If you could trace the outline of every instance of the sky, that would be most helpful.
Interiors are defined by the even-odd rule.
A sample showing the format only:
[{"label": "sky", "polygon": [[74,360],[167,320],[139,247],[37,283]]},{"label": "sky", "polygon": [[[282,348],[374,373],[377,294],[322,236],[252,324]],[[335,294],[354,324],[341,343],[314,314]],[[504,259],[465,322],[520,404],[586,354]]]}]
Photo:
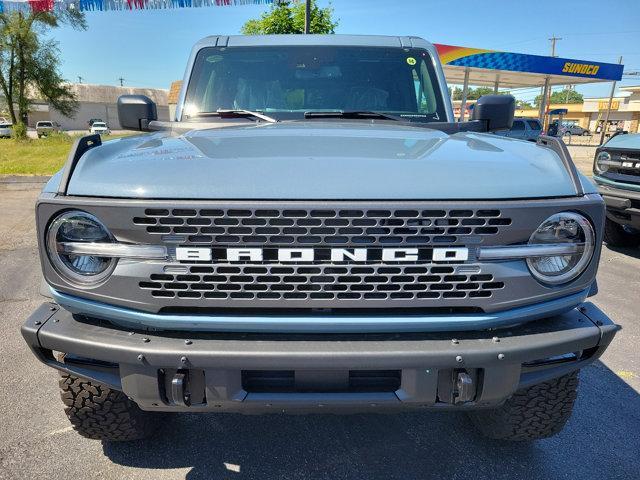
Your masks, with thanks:
[{"label": "sky", "polygon": [[[317,0],[320,6],[331,5],[339,22],[336,33],[353,34],[413,35],[438,43],[542,55],[550,54],[550,36],[560,37],[556,49],[557,56],[586,60],[616,63],[622,55],[626,72],[640,71],[640,0],[519,1],[475,0]],[[183,77],[187,59],[193,44],[202,37],[218,34],[238,34],[245,20],[257,17],[269,8],[266,4],[227,7],[190,8],[167,10],[90,12],[86,14],[89,29],[79,32],[66,26],[52,31],[50,36],[58,42],[61,53],[63,76],[70,81],[77,81],[80,75],[84,83],[118,85],[118,77],[123,77],[125,86],[168,88],[171,82]],[[588,97],[609,95],[610,83],[576,87],[578,91]],[[513,91],[519,99],[532,101],[540,89]],[[620,85],[640,85],[640,74],[636,76],[626,75]]]}]

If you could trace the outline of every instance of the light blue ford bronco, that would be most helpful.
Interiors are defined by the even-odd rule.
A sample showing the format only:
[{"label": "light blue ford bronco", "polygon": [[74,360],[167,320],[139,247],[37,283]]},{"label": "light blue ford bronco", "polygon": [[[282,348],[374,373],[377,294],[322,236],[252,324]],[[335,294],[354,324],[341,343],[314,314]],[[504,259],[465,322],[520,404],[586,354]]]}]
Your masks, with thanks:
[{"label": "light blue ford bronco", "polygon": [[604,231],[604,240],[610,247],[635,247],[640,245],[640,134],[629,134],[621,132],[615,135],[608,141],[597,149],[594,161],[593,177],[606,204],[606,217]]},{"label": "light blue ford bronco", "polygon": [[603,354],[619,327],[586,299],[595,293],[605,214],[604,202],[593,185],[577,171],[561,141],[542,136],[536,144],[488,134],[512,126],[515,100],[508,95],[481,97],[469,122],[455,123],[444,77],[434,46],[417,37],[283,35],[279,36],[215,36],[202,39],[191,52],[175,117],[172,122],[158,122],[154,103],[142,95],[119,99],[120,124],[150,133],[102,143],[98,135],[78,139],[64,168],[48,182],[37,202],[38,241],[48,300],[27,319],[21,333],[39,360],[63,373],[60,385],[67,415],[78,433],[93,439],[130,440],[144,437],[162,425],[164,412],[367,412],[437,409],[465,411],[484,434],[498,439],[533,440],[560,432],[571,413],[578,387],[578,371]]}]

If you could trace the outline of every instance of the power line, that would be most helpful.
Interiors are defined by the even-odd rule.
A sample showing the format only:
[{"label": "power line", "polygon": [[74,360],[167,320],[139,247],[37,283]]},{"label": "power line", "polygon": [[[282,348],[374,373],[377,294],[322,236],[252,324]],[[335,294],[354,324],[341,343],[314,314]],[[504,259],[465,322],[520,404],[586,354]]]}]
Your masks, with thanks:
[{"label": "power line", "polygon": [[626,34],[633,34],[640,33],[640,30],[634,30],[630,31],[617,31],[595,32],[591,32],[569,33],[565,33],[564,36],[597,36],[606,35],[606,36]]},{"label": "power line", "polygon": [[618,55],[635,56],[640,55],[640,52],[632,52],[634,53],[626,52],[604,52],[606,53],[601,52],[597,53],[593,52],[582,52],[584,51],[577,52],[573,52],[564,52],[565,55],[578,55],[601,56],[620,56]]}]

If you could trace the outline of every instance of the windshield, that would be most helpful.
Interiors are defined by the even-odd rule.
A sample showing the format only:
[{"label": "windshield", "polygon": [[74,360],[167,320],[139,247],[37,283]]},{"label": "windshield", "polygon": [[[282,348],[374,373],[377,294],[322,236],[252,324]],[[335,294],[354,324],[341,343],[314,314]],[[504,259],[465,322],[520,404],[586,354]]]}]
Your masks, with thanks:
[{"label": "windshield", "polygon": [[98,122],[94,122],[93,125],[93,127],[106,127],[106,124],[104,123]]},{"label": "windshield", "polygon": [[200,113],[231,109],[241,109],[262,112],[280,120],[303,118],[306,111],[368,111],[388,113],[421,122],[446,121],[446,115],[438,82],[429,53],[423,49],[371,47],[286,47],[266,46],[262,47],[214,47],[202,49],[197,55],[187,91],[183,119],[196,117]]},{"label": "windshield", "polygon": [[50,122],[39,122],[38,121],[37,126],[44,127],[52,127],[52,123]]}]

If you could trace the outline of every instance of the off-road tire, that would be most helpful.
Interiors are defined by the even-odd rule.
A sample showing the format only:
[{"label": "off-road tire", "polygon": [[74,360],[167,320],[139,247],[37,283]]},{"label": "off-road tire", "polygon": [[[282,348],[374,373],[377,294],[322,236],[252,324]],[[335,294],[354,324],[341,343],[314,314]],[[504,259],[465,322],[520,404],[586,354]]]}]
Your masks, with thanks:
[{"label": "off-road tire", "polygon": [[613,247],[634,247],[640,245],[640,234],[637,234],[626,231],[623,226],[607,218],[606,217],[604,232],[604,242]]},{"label": "off-road tire", "polygon": [[124,441],[137,440],[150,436],[158,425],[160,414],[156,413],[143,411],[122,392],[67,374],[62,374],[59,383],[62,401],[65,405],[65,411],[74,429],[82,436],[91,439],[110,441]]},{"label": "off-road tire", "polygon": [[577,371],[558,378],[517,391],[500,408],[470,412],[469,416],[474,424],[484,436],[495,439],[517,441],[528,441],[551,437],[561,431],[571,415],[577,395],[578,379]]}]

